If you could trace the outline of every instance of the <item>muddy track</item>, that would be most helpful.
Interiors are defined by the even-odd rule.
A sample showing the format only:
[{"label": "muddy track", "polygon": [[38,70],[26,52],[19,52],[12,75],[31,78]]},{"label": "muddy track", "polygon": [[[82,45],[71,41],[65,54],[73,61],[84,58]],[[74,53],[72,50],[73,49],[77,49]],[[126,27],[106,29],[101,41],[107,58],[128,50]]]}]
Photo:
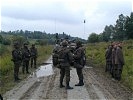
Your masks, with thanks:
[{"label": "muddy track", "polygon": [[[104,96],[105,99],[111,99],[115,100],[113,99],[119,100],[117,99],[122,100],[131,100],[133,99],[133,95],[130,89],[129,89],[124,86],[119,82],[111,79],[111,77],[106,73],[105,73],[103,69],[99,68],[93,68],[89,69],[84,69],[84,71],[85,81],[88,92],[90,95],[92,99],[102,99],[104,98],[100,98]],[[102,95],[100,94],[103,93]],[[98,88],[99,90],[97,90]],[[100,92],[98,91],[100,90]]]},{"label": "muddy track", "polygon": [[[45,65],[42,71],[42,74],[47,74],[47,76],[43,75],[45,76],[38,77],[39,74],[33,74],[31,75],[26,79],[19,83],[11,90],[4,94],[4,98],[5,100],[9,99],[22,100],[32,100],[30,99],[39,100],[44,100],[48,99],[52,100],[54,99],[58,100],[61,99],[65,100],[69,100],[76,99],[74,100],[81,99],[79,100],[97,99],[104,100],[108,99],[115,100],[133,100],[133,96],[131,90],[130,90],[122,85],[121,82],[111,80],[111,77],[106,73],[105,73],[103,69],[99,68],[91,67],[87,67],[87,66],[83,69],[84,79],[85,85],[80,87],[76,87],[75,85],[78,81],[77,72],[76,74],[76,69],[72,68],[70,75],[71,73],[70,85],[75,88],[71,90],[67,90],[64,88],[60,88],[59,85],[60,71],[58,68],[54,68],[53,69],[52,64],[49,63],[47,66],[50,71],[51,74],[47,73],[45,73],[47,69]],[[51,63],[51,59],[47,61]],[[39,70],[41,69],[40,67]],[[51,66],[51,70],[50,68]]]}]

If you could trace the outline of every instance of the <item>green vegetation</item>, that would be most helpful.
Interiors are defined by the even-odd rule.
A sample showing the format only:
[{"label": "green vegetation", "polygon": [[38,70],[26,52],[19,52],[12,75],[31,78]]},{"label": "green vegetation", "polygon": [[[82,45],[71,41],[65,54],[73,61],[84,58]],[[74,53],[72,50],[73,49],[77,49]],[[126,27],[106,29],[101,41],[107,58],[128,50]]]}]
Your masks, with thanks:
[{"label": "green vegetation", "polygon": [[[18,83],[16,83],[14,82],[13,73],[13,62],[11,60],[11,54],[12,48],[13,47],[9,46],[4,47],[6,46],[1,46],[0,51],[1,49],[3,53],[2,54],[1,56],[0,54],[0,81],[1,79],[0,86],[1,86],[0,93],[2,94],[9,90],[14,86]],[[36,46],[38,49],[38,59],[37,64],[39,68],[39,65],[43,63],[51,54],[52,53],[52,49],[53,47],[49,45],[45,46],[36,45],[38,46]],[[22,67],[20,67],[20,75],[19,75],[21,79],[23,79],[27,77],[27,76],[25,73],[23,76],[22,71]],[[33,68],[32,70],[30,67],[30,72],[34,71],[35,69]],[[7,51],[3,51],[3,49],[5,50]]]},{"label": "green vegetation", "polygon": [[103,32],[99,34],[93,33],[92,32],[88,38],[88,42],[90,43],[101,42],[105,41],[103,42],[107,42],[111,40],[119,41],[133,39],[133,12],[131,12],[130,16],[125,16],[122,14],[119,15],[117,21],[116,19],[116,24],[114,25],[106,25]]},{"label": "green vegetation", "polygon": [[[125,64],[123,68],[122,77],[122,81],[125,85],[129,87],[133,90],[133,40],[126,40],[128,41],[124,41],[123,48],[123,52],[125,60]],[[90,44],[92,43],[88,44],[88,46],[86,48],[86,54],[88,61],[88,63],[92,65],[97,67],[101,67],[105,68],[105,51],[107,47],[110,43],[106,43],[103,42],[99,43],[94,44],[96,43]]]}]

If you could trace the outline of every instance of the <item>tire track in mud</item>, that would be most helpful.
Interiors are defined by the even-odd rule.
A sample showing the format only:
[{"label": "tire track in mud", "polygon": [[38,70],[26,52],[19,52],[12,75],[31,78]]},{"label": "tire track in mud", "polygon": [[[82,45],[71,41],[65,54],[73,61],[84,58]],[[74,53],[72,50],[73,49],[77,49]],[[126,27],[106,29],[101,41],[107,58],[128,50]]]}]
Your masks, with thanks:
[{"label": "tire track in mud", "polygon": [[83,75],[87,77],[85,77],[85,81],[88,92],[90,95],[92,99],[115,99],[110,93],[109,91],[105,89],[103,85],[98,81],[96,77],[97,77],[99,76],[95,76],[95,74],[91,72],[91,69],[87,70],[85,68],[84,73],[86,75]]},{"label": "tire track in mud", "polygon": [[55,76],[54,74],[52,78],[51,76],[51,82],[49,84],[49,88],[47,92],[46,97],[48,99],[66,99],[67,97],[67,92],[65,88],[60,88],[59,85],[60,72],[61,71],[57,68],[56,67],[54,73],[55,71]]},{"label": "tire track in mud", "polygon": [[[96,71],[97,69],[94,70],[93,68],[91,69],[84,69],[83,73],[84,72],[86,86],[89,94],[91,95],[89,96],[93,99],[100,99],[100,98],[102,99],[100,95],[99,94],[101,93],[97,92],[100,90],[103,94],[103,95],[105,98],[106,99],[112,99],[115,100],[113,99],[117,100],[115,99],[124,100],[129,100],[133,97],[130,96],[132,95],[129,91],[125,90],[122,86],[121,88],[122,85],[117,81],[111,81],[113,80],[106,78],[108,77],[104,75],[101,70]],[[99,89],[98,91],[96,90]]]}]

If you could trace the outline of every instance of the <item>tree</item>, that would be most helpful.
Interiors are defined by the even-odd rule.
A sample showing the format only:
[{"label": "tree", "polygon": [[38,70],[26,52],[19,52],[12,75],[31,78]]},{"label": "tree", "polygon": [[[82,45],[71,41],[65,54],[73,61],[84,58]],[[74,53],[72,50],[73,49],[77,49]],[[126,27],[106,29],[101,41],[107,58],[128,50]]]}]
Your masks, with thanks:
[{"label": "tree", "polygon": [[133,39],[133,11],[130,16],[129,18],[128,16],[126,17],[125,30],[127,39]]},{"label": "tree", "polygon": [[88,38],[88,42],[93,43],[100,41],[98,39],[98,35],[95,33],[91,33],[89,37]]},{"label": "tree", "polygon": [[126,34],[124,33],[126,33],[125,30],[126,17],[122,14],[120,16],[119,14],[119,19],[117,19],[115,27],[115,33],[113,35],[115,40],[124,40]]}]

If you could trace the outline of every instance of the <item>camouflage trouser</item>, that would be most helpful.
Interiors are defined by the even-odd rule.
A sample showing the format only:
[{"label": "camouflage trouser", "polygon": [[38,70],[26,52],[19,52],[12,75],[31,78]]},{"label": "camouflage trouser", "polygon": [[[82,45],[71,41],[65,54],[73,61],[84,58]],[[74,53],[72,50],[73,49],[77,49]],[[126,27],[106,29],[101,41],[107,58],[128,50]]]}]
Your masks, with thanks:
[{"label": "camouflage trouser", "polygon": [[25,73],[25,68],[27,73],[30,71],[28,71],[29,67],[29,60],[25,60],[24,62],[23,60],[23,65],[22,72]]},{"label": "camouflage trouser", "polygon": [[108,72],[112,73],[112,65],[110,61],[106,61],[106,65],[105,72],[110,71]]},{"label": "camouflage trouser", "polygon": [[83,80],[83,77],[82,68],[76,68],[77,73],[79,80]]},{"label": "camouflage trouser", "polygon": [[33,61],[34,62],[34,66],[36,69],[36,62],[37,58],[35,57],[31,57],[31,69],[33,65]]},{"label": "camouflage trouser", "polygon": [[15,80],[18,79],[19,68],[21,63],[22,62],[14,62],[14,78]]},{"label": "camouflage trouser", "polygon": [[68,67],[64,67],[66,68],[61,68],[60,71],[60,83],[62,83],[64,78],[65,75],[66,77],[66,84],[68,84],[70,80],[70,68]]},{"label": "camouflage trouser", "polygon": [[114,71],[114,78],[118,80],[121,80],[121,76],[123,67],[123,65],[117,64],[116,66],[115,64]]}]

